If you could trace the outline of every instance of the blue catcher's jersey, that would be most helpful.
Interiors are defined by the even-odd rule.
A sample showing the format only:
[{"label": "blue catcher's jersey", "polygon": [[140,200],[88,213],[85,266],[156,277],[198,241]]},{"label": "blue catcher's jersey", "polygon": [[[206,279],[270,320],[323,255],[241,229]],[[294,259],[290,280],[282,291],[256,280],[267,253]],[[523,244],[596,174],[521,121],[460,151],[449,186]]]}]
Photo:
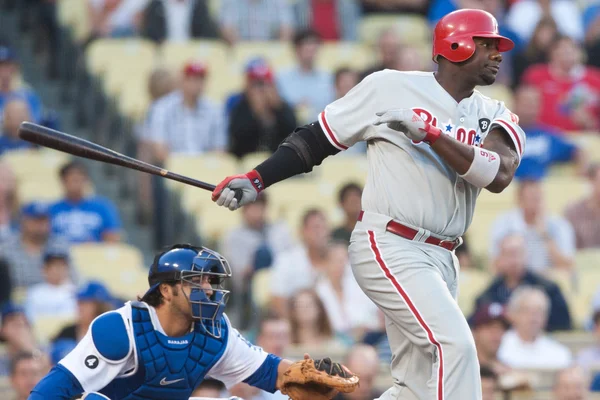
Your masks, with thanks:
[{"label": "blue catcher's jersey", "polygon": [[206,377],[220,380],[228,387],[252,377],[263,365],[268,355],[262,348],[249,344],[231,325],[227,317],[223,314],[221,338],[215,338],[207,334],[201,324],[195,324],[193,331],[183,337],[170,337],[165,334],[159,322],[154,308],[142,302],[130,302],[118,310],[106,313],[94,320],[87,334],[73,351],[59,362],[59,367],[66,368],[80,384],[85,392],[97,391],[106,395],[112,400],[162,399],[166,400],[187,399],[198,384]]}]

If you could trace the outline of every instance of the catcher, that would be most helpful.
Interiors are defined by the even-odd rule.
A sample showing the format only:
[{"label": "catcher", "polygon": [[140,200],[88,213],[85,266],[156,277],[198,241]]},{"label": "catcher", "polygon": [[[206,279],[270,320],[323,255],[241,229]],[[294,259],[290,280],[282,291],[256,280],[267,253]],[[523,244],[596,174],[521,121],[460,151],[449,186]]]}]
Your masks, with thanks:
[{"label": "catcher", "polygon": [[358,378],[341,365],[328,359],[312,360],[307,355],[303,361],[294,362],[279,358],[248,342],[230,323],[224,311],[229,292],[223,289],[223,282],[232,275],[227,261],[219,254],[209,249],[185,245],[175,245],[155,257],[149,272],[149,290],[136,302],[129,302],[119,309],[102,314],[94,320],[85,336],[73,351],[58,363],[30,394],[29,400],[111,399],[144,400],[150,399],[171,400],[187,399],[205,377],[221,380],[227,387],[243,382],[272,393],[279,390],[294,400],[311,400],[330,399],[340,392],[352,392],[358,384]]}]

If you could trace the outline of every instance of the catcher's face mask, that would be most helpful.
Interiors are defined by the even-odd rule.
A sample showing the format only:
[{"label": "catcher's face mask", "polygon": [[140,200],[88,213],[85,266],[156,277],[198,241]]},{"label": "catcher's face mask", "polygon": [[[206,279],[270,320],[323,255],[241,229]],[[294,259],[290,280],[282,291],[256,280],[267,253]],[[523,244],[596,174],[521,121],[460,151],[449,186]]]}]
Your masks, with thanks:
[{"label": "catcher's face mask", "polygon": [[199,321],[209,335],[217,338],[221,337],[221,317],[224,311],[229,295],[229,291],[224,289],[224,283],[226,279],[231,277],[231,270],[227,261],[219,254],[203,247],[194,260],[193,265],[190,271],[181,271],[181,283],[190,287],[190,292],[189,296],[184,292],[191,307],[192,317]]}]

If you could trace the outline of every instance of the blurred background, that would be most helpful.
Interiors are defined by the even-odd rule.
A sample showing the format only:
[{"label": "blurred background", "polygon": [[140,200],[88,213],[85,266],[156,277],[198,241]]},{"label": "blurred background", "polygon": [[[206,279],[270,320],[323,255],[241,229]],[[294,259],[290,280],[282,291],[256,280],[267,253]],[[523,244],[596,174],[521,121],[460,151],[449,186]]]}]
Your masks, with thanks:
[{"label": "blurred background", "polygon": [[[515,182],[499,196],[482,192],[473,223],[456,254],[461,262],[458,303],[472,326],[479,356],[485,400],[497,398],[575,400],[596,398],[594,391],[600,390],[600,68],[600,2],[589,0],[0,0],[0,398],[23,399],[46,371],[72,349],[96,316],[136,298],[147,286],[147,270],[157,249],[181,241],[220,250],[233,267],[232,296],[227,311],[235,326],[271,353],[291,357],[327,355],[342,360],[362,378],[359,391],[339,399],[371,400],[391,385],[389,366],[391,356],[382,316],[358,287],[348,267],[347,243],[361,205],[361,192],[366,176],[365,143],[328,160],[309,174],[280,183],[264,192],[257,202],[233,213],[213,205],[207,192],[120,168],[74,158],[21,141],[16,132],[24,119],[60,129],[174,171],[214,183],[231,174],[245,172],[264,160],[297,125],[312,122],[327,104],[345,94],[367,74],[384,69],[431,71],[431,29],[443,14],[462,8],[481,8],[496,15],[501,33],[515,41],[516,49],[505,55],[497,84],[479,90],[508,104],[527,134],[527,147]],[[234,394],[249,400],[279,398],[239,384],[227,394],[219,382],[207,381],[196,395],[214,396]]]}]

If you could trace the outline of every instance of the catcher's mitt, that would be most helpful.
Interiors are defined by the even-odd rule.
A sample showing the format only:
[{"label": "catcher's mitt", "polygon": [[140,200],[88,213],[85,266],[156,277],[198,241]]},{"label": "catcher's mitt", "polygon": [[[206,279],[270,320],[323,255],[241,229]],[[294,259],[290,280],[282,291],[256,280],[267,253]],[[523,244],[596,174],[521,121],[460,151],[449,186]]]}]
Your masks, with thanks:
[{"label": "catcher's mitt", "polygon": [[321,360],[304,359],[306,360],[294,362],[284,374],[284,380],[280,391],[284,394],[288,395],[292,400],[330,400],[340,392],[347,393],[353,392],[359,383],[359,378],[342,365],[338,363],[334,363],[330,358],[325,358]]}]

